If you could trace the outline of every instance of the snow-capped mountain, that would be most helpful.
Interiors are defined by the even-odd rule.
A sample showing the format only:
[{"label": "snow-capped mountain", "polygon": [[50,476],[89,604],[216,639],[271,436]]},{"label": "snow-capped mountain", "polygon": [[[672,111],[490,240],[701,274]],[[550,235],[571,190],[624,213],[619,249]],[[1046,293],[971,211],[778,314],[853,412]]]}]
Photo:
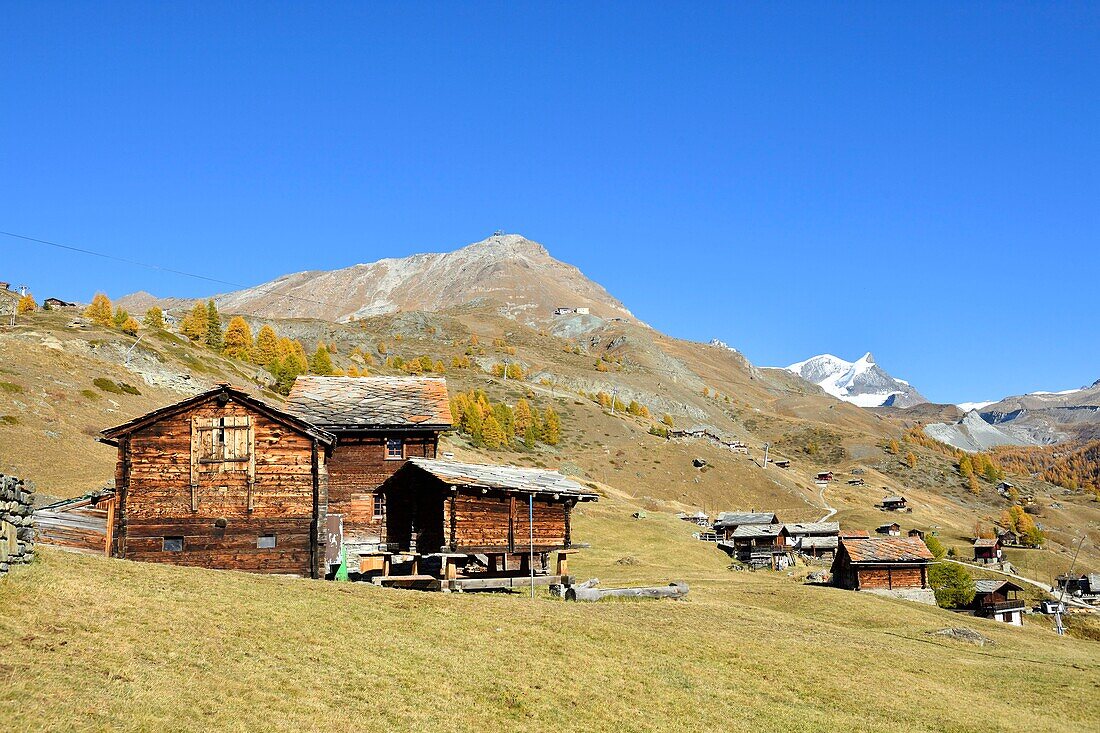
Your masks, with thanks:
[{"label": "snow-capped mountain", "polygon": [[786,367],[787,370],[820,387],[830,395],[861,407],[876,407],[883,406],[906,407],[928,401],[907,382],[893,377],[876,364],[873,355],[869,352],[856,361],[850,362],[829,354],[819,355]]}]

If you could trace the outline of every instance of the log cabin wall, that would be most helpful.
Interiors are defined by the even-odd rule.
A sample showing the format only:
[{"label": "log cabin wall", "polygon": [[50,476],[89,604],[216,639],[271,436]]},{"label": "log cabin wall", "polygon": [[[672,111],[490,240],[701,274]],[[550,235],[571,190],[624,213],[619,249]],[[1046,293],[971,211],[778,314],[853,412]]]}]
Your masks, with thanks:
[{"label": "log cabin wall", "polygon": [[[389,480],[386,487],[387,515],[386,541],[408,550],[415,525],[418,552],[439,552],[444,546],[466,554],[526,552],[530,545],[529,513],[527,496],[521,493],[511,494],[492,490],[484,494],[476,488],[452,491],[451,487],[433,477],[406,470]],[[565,501],[536,498],[534,505],[535,550],[539,553],[567,546],[567,506]]]},{"label": "log cabin wall", "polygon": [[[317,524],[323,525],[326,488],[325,450],[318,450],[313,439],[233,399],[222,405],[212,399],[142,427],[120,441],[116,476],[118,491],[116,555],[128,559],[268,573],[284,573],[311,576],[323,554],[324,533],[317,534]],[[205,457],[218,440],[222,442],[225,461]]]},{"label": "log cabin wall", "polygon": [[[342,515],[345,543],[373,543],[386,541],[386,512],[383,508],[381,515],[376,513],[375,498],[378,487],[404,464],[403,458],[416,457],[436,458],[438,433],[391,433],[385,434],[341,433],[328,464],[329,486],[329,513]],[[402,438],[404,451],[402,459],[386,459],[386,438]]]},{"label": "log cabin wall", "polygon": [[[448,531],[447,544],[453,544],[457,552],[476,553],[501,552],[524,552],[530,547],[531,526],[527,494],[459,493],[444,503],[444,528]],[[566,546],[566,508],[563,502],[537,498],[534,502],[534,540],[536,553]],[[451,538],[453,524],[453,543]]]},{"label": "log cabin wall", "polygon": [[860,589],[889,589],[920,588],[924,587],[922,567],[917,567],[895,566],[897,567],[867,567],[858,569],[858,585]]}]

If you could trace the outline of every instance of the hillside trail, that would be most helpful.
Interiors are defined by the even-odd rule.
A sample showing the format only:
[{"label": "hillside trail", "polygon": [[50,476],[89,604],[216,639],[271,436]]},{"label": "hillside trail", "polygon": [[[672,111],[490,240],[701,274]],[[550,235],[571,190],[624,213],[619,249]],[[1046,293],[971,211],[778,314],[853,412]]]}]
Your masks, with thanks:
[{"label": "hillside trail", "polygon": [[822,504],[822,508],[826,509],[828,512],[817,521],[821,522],[825,522],[839,511],[830,505],[825,498],[825,487],[821,487],[819,491],[819,497]]},{"label": "hillside trail", "polygon": [[[977,567],[984,571],[994,573],[1022,582],[1032,585],[1041,589],[1049,596],[1058,600],[1058,595],[1052,591],[1051,586],[1042,582],[1016,574],[1009,573],[964,562],[947,558],[943,558],[945,561],[972,568]],[[1085,609],[1096,610],[1094,606],[1077,600],[1067,596],[1063,600],[1065,604]]]}]

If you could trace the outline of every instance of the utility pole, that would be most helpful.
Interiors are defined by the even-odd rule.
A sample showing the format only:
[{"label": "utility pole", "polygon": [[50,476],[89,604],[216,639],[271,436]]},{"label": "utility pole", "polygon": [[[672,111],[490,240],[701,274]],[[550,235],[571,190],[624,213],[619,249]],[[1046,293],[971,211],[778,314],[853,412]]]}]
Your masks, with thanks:
[{"label": "utility pole", "polygon": [[768,458],[770,446],[770,442],[765,442],[764,446],[764,450],[763,469],[766,470],[768,463]]},{"label": "utility pole", "polygon": [[[1064,583],[1055,610],[1055,629],[1059,636],[1064,635],[1065,631],[1062,619],[1062,611],[1064,607],[1064,601],[1066,586]],[[1072,574],[1077,558],[1085,537],[1084,531],[1080,539],[1069,569],[1066,573],[1066,577],[1067,583]]]},{"label": "utility pole", "polygon": [[132,353],[136,347],[141,341],[144,335],[145,334],[141,334],[137,339],[131,347],[127,351],[125,357],[125,365],[128,366],[130,365]]},{"label": "utility pole", "polygon": [[530,580],[531,584],[530,588],[531,598],[533,601],[535,597],[535,579],[534,558],[535,554],[534,549],[533,514],[533,501],[534,495],[532,492],[529,496],[529,545],[530,549],[529,562]]},{"label": "utility pole", "polygon": [[615,413],[615,403],[620,390],[616,387],[612,389],[611,398],[611,414],[614,415]]}]

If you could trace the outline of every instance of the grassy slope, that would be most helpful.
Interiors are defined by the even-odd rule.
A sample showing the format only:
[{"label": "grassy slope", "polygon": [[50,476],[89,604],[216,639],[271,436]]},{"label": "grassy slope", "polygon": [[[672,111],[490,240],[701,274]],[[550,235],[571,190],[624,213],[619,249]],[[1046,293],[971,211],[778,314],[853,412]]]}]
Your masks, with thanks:
[{"label": "grassy slope", "polygon": [[[0,707],[14,729],[345,729],[510,731],[515,729],[628,730],[1004,730],[1006,720],[1022,730],[1085,730],[1100,712],[1100,646],[1057,636],[1036,624],[1017,630],[914,604],[801,584],[783,574],[729,572],[722,552],[690,538],[690,526],[663,512],[638,521],[627,518],[638,507],[616,495],[578,512],[577,534],[595,545],[573,561],[580,577],[599,576],[605,583],[686,579],[693,587],[687,600],[569,604],[544,597],[429,594],[89,558],[45,550],[37,563],[0,582]],[[997,642],[984,649],[931,637],[927,633],[953,624],[977,629]]]}]

